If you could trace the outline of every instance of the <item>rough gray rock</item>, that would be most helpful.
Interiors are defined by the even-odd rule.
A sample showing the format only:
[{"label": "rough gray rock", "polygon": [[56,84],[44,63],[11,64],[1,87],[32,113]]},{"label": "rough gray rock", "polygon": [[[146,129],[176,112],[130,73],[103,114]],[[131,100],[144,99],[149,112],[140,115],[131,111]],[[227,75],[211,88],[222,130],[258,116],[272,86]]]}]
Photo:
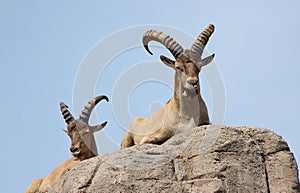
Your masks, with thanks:
[{"label": "rough gray rock", "polygon": [[186,126],[179,130],[176,135],[162,145],[153,145],[149,144],[136,146],[112,153],[97,157],[81,162],[71,169],[50,189],[50,193],[85,192],[178,192],[213,192],[217,193],[228,192],[232,193],[237,192],[300,192],[299,187],[297,164],[287,144],[282,138],[271,131],[266,129],[253,127],[231,127],[210,125],[206,126],[196,127]]}]

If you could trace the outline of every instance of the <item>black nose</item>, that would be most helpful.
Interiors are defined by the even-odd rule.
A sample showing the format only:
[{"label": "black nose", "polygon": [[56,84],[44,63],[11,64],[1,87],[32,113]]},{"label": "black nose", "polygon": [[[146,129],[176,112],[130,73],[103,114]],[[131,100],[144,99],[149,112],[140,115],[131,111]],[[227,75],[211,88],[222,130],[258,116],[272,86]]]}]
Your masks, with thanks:
[{"label": "black nose", "polygon": [[71,147],[70,150],[72,153],[78,151],[78,148],[76,147]]},{"label": "black nose", "polygon": [[187,81],[190,85],[194,86],[198,84],[199,80],[197,79],[190,79]]}]

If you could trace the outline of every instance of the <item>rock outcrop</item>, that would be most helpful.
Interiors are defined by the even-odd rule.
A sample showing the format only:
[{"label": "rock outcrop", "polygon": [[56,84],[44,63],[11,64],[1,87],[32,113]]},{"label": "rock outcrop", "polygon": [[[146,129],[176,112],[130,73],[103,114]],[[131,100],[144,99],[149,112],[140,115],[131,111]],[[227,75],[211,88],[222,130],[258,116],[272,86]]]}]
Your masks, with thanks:
[{"label": "rock outcrop", "polygon": [[186,126],[181,128],[176,135],[162,145],[153,145],[149,144],[136,146],[87,160],[81,162],[67,172],[60,179],[50,190],[50,193],[85,192],[178,192],[214,192],[218,193],[225,192],[241,192],[245,193],[260,192],[300,192],[299,188],[298,171],[296,162],[286,142],[279,136],[267,129],[252,127],[231,127],[210,125],[198,127]]}]

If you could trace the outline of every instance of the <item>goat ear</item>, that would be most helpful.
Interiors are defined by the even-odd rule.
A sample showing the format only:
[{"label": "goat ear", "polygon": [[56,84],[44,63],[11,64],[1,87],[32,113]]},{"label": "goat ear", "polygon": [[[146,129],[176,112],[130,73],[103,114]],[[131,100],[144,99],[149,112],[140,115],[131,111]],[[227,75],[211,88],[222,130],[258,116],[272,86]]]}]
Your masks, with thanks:
[{"label": "goat ear", "polygon": [[69,135],[70,135],[68,131],[69,130],[63,129],[61,130],[63,131]]},{"label": "goat ear", "polygon": [[213,54],[201,60],[199,66],[200,67],[204,66],[210,63],[214,58],[215,54]]},{"label": "goat ear", "polygon": [[172,60],[162,55],[161,54],[160,58],[163,63],[168,66],[174,69],[175,69],[175,61]]},{"label": "goat ear", "polygon": [[103,122],[102,124],[95,126],[92,127],[92,131],[95,132],[99,131],[105,127],[107,123],[107,121]]}]

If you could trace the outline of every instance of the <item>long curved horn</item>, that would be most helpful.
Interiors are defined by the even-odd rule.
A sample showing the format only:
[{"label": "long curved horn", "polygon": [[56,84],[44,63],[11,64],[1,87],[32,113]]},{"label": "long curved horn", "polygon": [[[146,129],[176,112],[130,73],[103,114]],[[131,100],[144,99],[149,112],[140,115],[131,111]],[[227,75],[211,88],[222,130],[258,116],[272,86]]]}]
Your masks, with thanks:
[{"label": "long curved horn", "polygon": [[150,30],[146,32],[145,32],[142,39],[143,44],[146,50],[152,55],[153,55],[151,51],[149,50],[148,43],[153,40],[158,42],[164,45],[172,54],[175,58],[175,59],[181,55],[184,51],[184,50],[180,44],[179,44],[169,36],[168,36],[162,32],[158,32],[154,30]]},{"label": "long curved horn", "polygon": [[193,44],[191,48],[191,51],[196,54],[200,56],[198,57],[201,57],[203,52],[204,48],[206,45],[208,41],[210,36],[211,36],[214,31],[215,28],[214,25],[210,24],[207,28],[200,33],[198,37]]},{"label": "long curved horn", "polygon": [[60,102],[60,109],[62,113],[64,119],[67,124],[71,123],[74,119],[74,118],[70,112],[69,113],[68,106],[66,105],[62,102]]},{"label": "long curved horn", "polygon": [[89,101],[87,105],[86,105],[82,111],[81,115],[80,115],[79,119],[86,123],[88,123],[90,116],[91,113],[94,108],[98,103],[99,102],[104,99],[108,102],[109,100],[107,96],[103,95],[99,96],[98,96]]}]

